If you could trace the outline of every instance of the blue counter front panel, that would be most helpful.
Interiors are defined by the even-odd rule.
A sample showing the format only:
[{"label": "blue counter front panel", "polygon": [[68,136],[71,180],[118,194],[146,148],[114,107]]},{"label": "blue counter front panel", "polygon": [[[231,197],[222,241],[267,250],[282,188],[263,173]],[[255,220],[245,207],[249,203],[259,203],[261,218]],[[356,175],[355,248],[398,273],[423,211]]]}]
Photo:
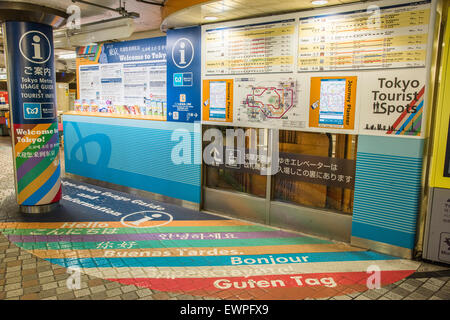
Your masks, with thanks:
[{"label": "blue counter front panel", "polygon": [[[201,153],[200,132],[193,129],[198,124],[186,123],[171,123],[156,121],[87,116],[63,115],[63,122],[64,130],[65,172],[159,194],[200,204],[201,180],[201,163],[194,163],[194,152]],[[180,142],[180,136],[187,137],[192,152],[190,163],[183,163],[177,164],[172,161],[172,151]],[[180,130],[181,134],[176,135],[172,138],[175,130]]]},{"label": "blue counter front panel", "polygon": [[422,168],[423,139],[411,139],[388,137],[366,136],[360,135],[358,139],[358,147],[355,184],[354,207],[352,226],[352,236],[384,243],[409,249],[414,249],[417,221],[420,204]]}]

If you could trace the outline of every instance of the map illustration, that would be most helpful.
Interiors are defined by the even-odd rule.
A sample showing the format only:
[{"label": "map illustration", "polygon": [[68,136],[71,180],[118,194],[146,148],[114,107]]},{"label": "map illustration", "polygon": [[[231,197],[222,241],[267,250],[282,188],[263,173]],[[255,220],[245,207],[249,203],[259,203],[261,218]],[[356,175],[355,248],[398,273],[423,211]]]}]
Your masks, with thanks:
[{"label": "map illustration", "polygon": [[295,126],[300,125],[299,121],[300,117],[297,110],[297,82],[293,79],[282,80],[277,82],[273,81],[262,81],[258,82],[248,79],[248,81],[243,81],[238,83],[239,104],[237,112],[237,120],[246,123],[256,123],[269,125],[272,127],[281,127],[285,121],[295,121],[291,124]]}]

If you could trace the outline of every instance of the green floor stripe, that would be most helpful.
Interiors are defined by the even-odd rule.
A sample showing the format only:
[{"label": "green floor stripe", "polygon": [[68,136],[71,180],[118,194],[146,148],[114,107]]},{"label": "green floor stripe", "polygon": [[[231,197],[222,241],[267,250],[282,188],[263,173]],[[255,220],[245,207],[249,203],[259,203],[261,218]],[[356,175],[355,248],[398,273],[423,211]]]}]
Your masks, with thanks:
[{"label": "green floor stripe", "polygon": [[77,229],[71,228],[62,228],[42,229],[38,228],[32,229],[0,229],[0,232],[6,235],[77,235],[100,234],[137,234],[160,233],[180,233],[203,232],[245,232],[268,231],[277,231],[277,230],[269,227],[253,225],[246,225],[242,226],[185,226],[169,227],[171,226],[163,227],[141,228],[124,227],[122,228],[81,228]]},{"label": "green floor stripe", "polygon": [[242,239],[186,240],[159,240],[137,241],[114,241],[92,242],[38,242],[14,243],[18,246],[26,250],[60,250],[64,249],[75,250],[98,249],[138,249],[161,248],[197,247],[230,247],[243,246],[247,247],[256,246],[293,245],[314,244],[331,244],[333,242],[314,238],[302,237],[297,238],[274,238]]}]

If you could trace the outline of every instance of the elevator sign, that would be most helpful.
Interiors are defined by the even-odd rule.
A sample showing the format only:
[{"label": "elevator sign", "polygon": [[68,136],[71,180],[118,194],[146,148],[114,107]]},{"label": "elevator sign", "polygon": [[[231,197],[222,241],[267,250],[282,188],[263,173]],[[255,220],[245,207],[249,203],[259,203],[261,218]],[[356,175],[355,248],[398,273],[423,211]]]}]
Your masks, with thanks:
[{"label": "elevator sign", "polygon": [[168,30],[167,35],[167,115],[168,121],[194,122],[200,120],[201,108],[200,110],[201,100],[200,94],[201,86],[201,57],[200,53],[201,41],[201,27],[186,28],[173,30]]}]

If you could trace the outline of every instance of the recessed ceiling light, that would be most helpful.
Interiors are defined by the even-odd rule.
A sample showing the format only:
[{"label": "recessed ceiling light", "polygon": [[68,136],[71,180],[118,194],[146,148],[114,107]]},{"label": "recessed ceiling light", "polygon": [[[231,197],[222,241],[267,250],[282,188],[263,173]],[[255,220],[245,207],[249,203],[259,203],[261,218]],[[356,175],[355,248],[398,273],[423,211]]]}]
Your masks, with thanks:
[{"label": "recessed ceiling light", "polygon": [[218,17],[214,16],[206,16],[202,19],[209,21],[213,21],[218,19]]},{"label": "recessed ceiling light", "polygon": [[323,5],[328,3],[328,0],[313,0],[311,3],[314,5]]}]

